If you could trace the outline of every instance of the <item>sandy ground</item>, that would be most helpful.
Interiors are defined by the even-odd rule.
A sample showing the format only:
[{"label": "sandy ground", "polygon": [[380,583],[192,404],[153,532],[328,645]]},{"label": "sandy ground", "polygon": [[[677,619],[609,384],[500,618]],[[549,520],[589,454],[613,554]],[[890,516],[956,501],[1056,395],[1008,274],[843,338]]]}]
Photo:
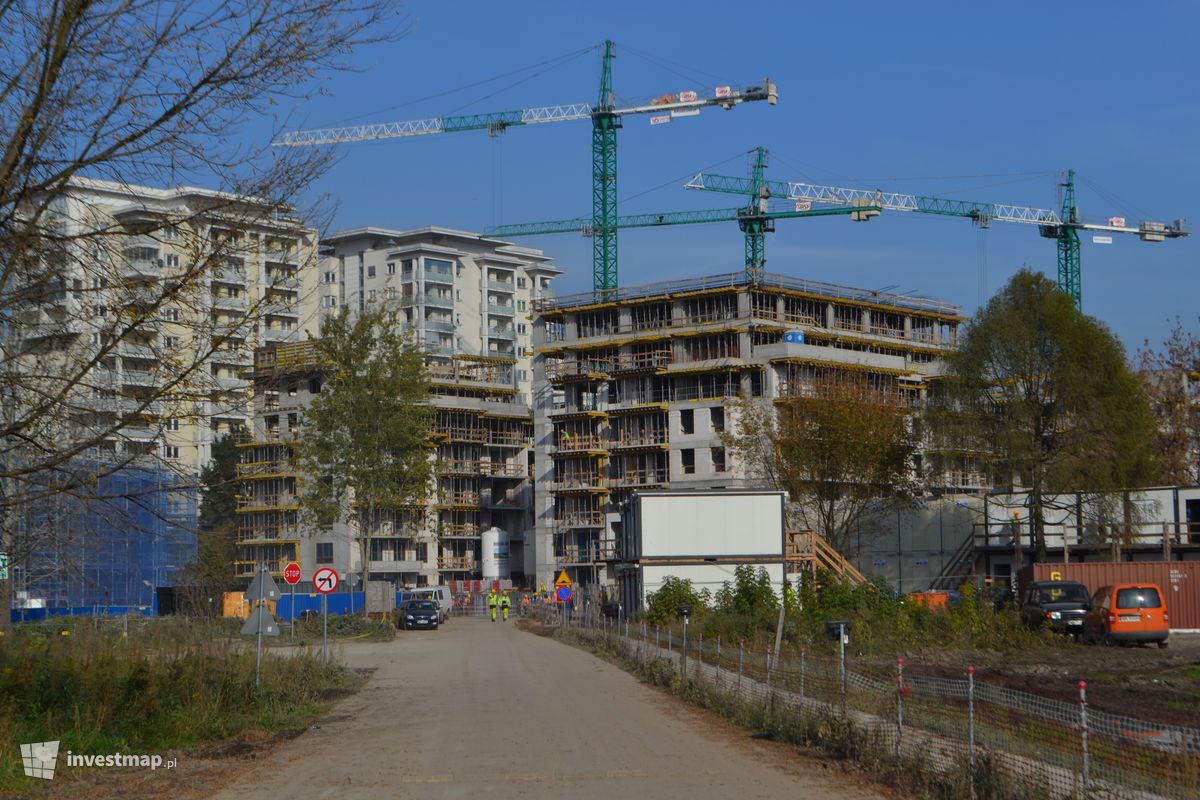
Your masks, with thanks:
[{"label": "sandy ground", "polygon": [[623,671],[580,650],[502,624],[458,618],[439,631],[402,633],[395,642],[346,645],[345,658],[352,667],[378,667],[363,691],[343,701],[317,726],[251,763],[216,797],[226,800],[267,797],[342,798],[466,798],[569,797],[573,800],[614,797],[767,798],[794,796],[859,799],[885,797],[855,775],[842,773],[840,767],[755,738],[642,684]]}]

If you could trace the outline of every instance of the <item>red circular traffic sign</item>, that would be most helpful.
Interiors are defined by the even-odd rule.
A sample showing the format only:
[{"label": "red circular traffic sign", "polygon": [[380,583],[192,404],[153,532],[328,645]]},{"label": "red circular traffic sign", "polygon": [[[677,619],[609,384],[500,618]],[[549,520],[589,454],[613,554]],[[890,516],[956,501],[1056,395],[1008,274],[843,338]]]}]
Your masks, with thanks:
[{"label": "red circular traffic sign", "polygon": [[288,563],[283,572],[284,579],[288,584],[293,585],[297,584],[300,580],[302,574],[300,565],[295,562]]},{"label": "red circular traffic sign", "polygon": [[322,567],[314,572],[313,581],[314,587],[317,592],[324,594],[332,593],[339,585],[339,577],[337,572],[333,568],[327,567]]}]

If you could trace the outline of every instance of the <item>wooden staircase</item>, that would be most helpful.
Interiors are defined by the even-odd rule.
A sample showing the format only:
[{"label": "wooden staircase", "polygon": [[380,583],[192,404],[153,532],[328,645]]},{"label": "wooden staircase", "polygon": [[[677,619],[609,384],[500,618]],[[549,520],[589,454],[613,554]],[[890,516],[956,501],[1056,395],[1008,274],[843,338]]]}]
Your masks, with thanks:
[{"label": "wooden staircase", "polygon": [[814,577],[817,569],[825,569],[855,585],[860,585],[866,582],[866,578],[822,537],[811,531],[790,531],[786,533],[785,552],[785,571],[790,574],[805,572]]}]

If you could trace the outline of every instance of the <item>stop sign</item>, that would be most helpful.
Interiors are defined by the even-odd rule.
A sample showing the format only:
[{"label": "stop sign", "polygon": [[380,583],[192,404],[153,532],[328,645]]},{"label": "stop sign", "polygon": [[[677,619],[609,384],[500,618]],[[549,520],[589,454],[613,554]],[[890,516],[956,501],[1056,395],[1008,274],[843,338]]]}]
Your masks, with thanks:
[{"label": "stop sign", "polygon": [[284,579],[288,584],[295,585],[301,580],[301,569],[300,565],[294,562],[290,562],[285,568],[283,572]]}]

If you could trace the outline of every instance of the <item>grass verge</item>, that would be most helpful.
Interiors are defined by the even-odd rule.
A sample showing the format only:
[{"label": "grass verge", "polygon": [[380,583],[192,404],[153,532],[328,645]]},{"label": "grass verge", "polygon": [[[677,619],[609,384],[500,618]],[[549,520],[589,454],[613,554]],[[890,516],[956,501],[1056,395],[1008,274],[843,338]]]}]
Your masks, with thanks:
[{"label": "grass verge", "polygon": [[[61,753],[103,754],[116,752],[149,754],[231,737],[252,729],[273,732],[302,728],[336,699],[361,686],[362,677],[340,665],[324,663],[313,655],[297,652],[281,658],[264,651],[260,686],[255,685],[255,651],[229,635],[228,626],[171,619],[129,627],[73,622],[18,627],[0,641],[0,790],[21,790],[45,783],[24,776],[19,743],[59,740]],[[70,779],[71,771],[62,768],[55,776]]]}]

